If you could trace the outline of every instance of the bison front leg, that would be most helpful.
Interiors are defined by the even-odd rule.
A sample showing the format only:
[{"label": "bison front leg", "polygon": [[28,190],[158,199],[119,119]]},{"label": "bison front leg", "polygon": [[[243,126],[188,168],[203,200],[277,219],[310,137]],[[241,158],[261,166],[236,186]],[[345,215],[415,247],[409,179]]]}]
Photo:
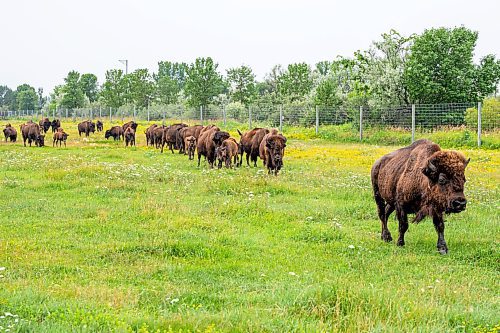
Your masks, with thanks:
[{"label": "bison front leg", "polygon": [[441,214],[438,214],[433,216],[433,223],[436,231],[438,235],[437,248],[438,252],[443,255],[448,253],[448,250],[446,242],[444,236],[444,231],[445,227],[443,218]]},{"label": "bison front leg", "polygon": [[408,220],[407,215],[404,211],[402,207],[397,207],[396,210],[398,220],[399,224],[399,237],[397,243],[398,246],[404,246],[405,244],[404,237],[405,233],[408,229]]}]

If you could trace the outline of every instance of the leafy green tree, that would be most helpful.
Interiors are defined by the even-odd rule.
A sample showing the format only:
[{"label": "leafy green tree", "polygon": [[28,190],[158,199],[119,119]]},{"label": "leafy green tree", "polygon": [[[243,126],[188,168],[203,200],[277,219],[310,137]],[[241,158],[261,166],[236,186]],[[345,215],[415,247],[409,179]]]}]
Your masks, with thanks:
[{"label": "leafy green tree", "polygon": [[127,75],[123,78],[126,83],[128,87],[128,101],[133,102],[135,106],[139,108],[143,108],[147,107],[150,103],[153,97],[154,91],[154,84],[150,75],[148,69],[138,69],[133,72]]},{"label": "leafy green tree", "polygon": [[173,104],[178,102],[180,93],[184,87],[186,80],[188,65],[184,63],[180,63],[165,61],[158,62],[158,73],[154,74],[153,76],[156,86],[156,95],[160,103],[168,105]]},{"label": "leafy green tree", "polygon": [[283,95],[289,98],[290,101],[294,101],[303,100],[306,95],[312,90],[313,86],[313,82],[311,70],[309,66],[305,63],[297,63],[295,64],[291,64],[287,67],[287,71],[280,76],[278,80],[278,92]]},{"label": "leafy green tree", "polygon": [[79,81],[80,83],[81,89],[85,95],[88,99],[90,103],[97,101],[99,92],[97,77],[96,75],[89,73],[85,74],[82,74]]},{"label": "leafy green tree", "polygon": [[125,96],[125,91],[123,81],[123,71],[119,69],[107,70],[105,77],[105,81],[102,88],[101,95],[103,101],[105,105],[109,107],[118,108],[124,105],[125,101],[124,94]]},{"label": "leafy green tree", "polygon": [[338,93],[338,85],[331,79],[324,79],[316,88],[314,99],[316,105],[328,107],[332,107],[341,104],[341,99]]},{"label": "leafy green tree", "polygon": [[367,52],[357,60],[362,60],[363,68],[362,79],[367,85],[369,89],[372,102],[371,105],[378,105],[384,107],[410,104],[410,100],[408,90],[404,80],[404,74],[408,55],[414,36],[405,37],[394,30],[387,33],[382,34],[382,40],[375,41]]},{"label": "leafy green tree", "polygon": [[479,34],[464,27],[449,29],[443,28],[426,30],[423,34],[415,38],[406,66],[404,76],[405,82],[408,89],[411,101],[415,103],[442,103],[473,102],[495,91],[494,87],[498,81],[498,72],[493,56],[486,56],[478,67],[473,64],[473,54],[477,39]]},{"label": "leafy green tree", "polygon": [[38,105],[38,97],[34,87],[27,84],[23,84],[18,86],[14,95],[13,105],[13,109],[18,110],[35,110]]},{"label": "leafy green tree", "polygon": [[332,64],[330,61],[320,61],[314,66],[316,67],[315,70],[320,76],[326,76],[330,73]]},{"label": "leafy green tree", "polygon": [[217,70],[218,64],[214,63],[212,59],[209,57],[207,58],[197,58],[195,62],[189,66],[185,87],[185,92],[188,98],[188,103],[192,106],[200,107],[201,106],[206,107],[212,100],[216,96],[223,92],[225,88],[222,76]]},{"label": "leafy green tree", "polygon": [[3,108],[7,108],[11,107],[12,104],[15,99],[14,92],[7,86],[0,86],[0,107]]},{"label": "leafy green tree", "polygon": [[227,78],[230,85],[230,93],[233,100],[239,102],[247,107],[248,107],[253,100],[256,92],[255,87],[255,76],[253,73],[251,68],[247,66],[240,66],[242,67],[232,68],[227,71]]},{"label": "leafy green tree", "polygon": [[69,109],[82,108],[85,104],[85,96],[82,90],[80,83],[80,74],[76,71],[70,71],[65,79],[65,84],[62,89],[63,96],[61,102],[61,106]]},{"label": "leafy green tree", "polygon": [[497,87],[500,80],[500,60],[496,60],[494,55],[487,55],[481,59],[480,64],[476,66],[476,70],[475,81],[474,83],[477,90],[478,99],[481,100],[490,95],[497,92]]}]

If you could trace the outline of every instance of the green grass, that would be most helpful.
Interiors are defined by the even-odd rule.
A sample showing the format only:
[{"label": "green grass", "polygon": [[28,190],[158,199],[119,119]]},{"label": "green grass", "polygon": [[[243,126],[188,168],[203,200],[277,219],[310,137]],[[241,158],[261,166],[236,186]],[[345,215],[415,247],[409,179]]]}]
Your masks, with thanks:
[{"label": "green grass", "polygon": [[[55,332],[154,331],[249,332],[274,331],[411,332],[498,332],[500,321],[499,293],[500,257],[498,249],[500,182],[500,152],[496,150],[462,149],[472,161],[467,169],[466,194],[470,202],[465,212],[447,217],[446,236],[450,252],[446,257],[436,252],[437,236],[429,220],[410,226],[405,249],[382,242],[379,237],[380,227],[371,193],[369,171],[374,160],[397,147],[362,144],[340,144],[290,131],[283,172],[277,177],[267,175],[262,167],[231,170],[209,170],[204,163],[200,169],[185,156],[144,147],[144,123],[139,128],[138,147],[125,149],[122,142],[105,141],[101,133],[83,141],[75,132],[76,125],[63,125],[70,133],[68,148],[25,148],[20,144],[0,144],[0,268],[0,322],[0,333],[12,324],[12,331]],[[389,228],[397,235],[397,225],[392,216]],[[19,317],[4,316],[6,311]]]}]

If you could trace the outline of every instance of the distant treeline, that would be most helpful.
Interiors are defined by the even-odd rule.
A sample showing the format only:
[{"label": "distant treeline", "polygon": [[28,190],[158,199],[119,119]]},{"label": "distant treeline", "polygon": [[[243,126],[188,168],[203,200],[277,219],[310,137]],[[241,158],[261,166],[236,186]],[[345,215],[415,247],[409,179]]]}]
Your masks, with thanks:
[{"label": "distant treeline", "polygon": [[231,104],[244,108],[255,105],[263,109],[271,109],[278,104],[298,105],[305,103],[331,108],[351,106],[360,106],[385,108],[412,104],[459,103],[470,103],[479,101],[496,93],[500,77],[500,61],[493,55],[486,55],[475,65],[473,58],[478,33],[463,27],[449,29],[445,28],[429,29],[419,35],[403,36],[395,30],[385,33],[366,50],[355,52],[352,57],[340,57],[319,62],[312,67],[305,63],[290,64],[285,68],[280,65],[274,66],[262,81],[257,81],[251,67],[245,66],[228,69],[224,74],[219,72],[217,63],[211,58],[198,58],[191,64],[166,61],[159,61],[157,71],[152,73],[147,69],[138,69],[126,75],[121,69],[111,69],[106,72],[104,83],[100,85],[95,74],[81,74],[76,71],[69,72],[64,83],[55,87],[49,98],[43,94],[43,89],[24,84],[13,90],[6,86],[0,86],[0,110],[31,110],[64,108],[69,109],[97,106],[117,108],[128,105],[140,110],[153,105],[183,104],[193,107],[221,106]]}]

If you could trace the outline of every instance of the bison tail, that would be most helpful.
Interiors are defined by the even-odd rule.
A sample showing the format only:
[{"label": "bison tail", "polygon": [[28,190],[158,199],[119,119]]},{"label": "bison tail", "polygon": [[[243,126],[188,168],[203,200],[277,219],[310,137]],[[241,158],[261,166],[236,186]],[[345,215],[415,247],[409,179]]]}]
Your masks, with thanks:
[{"label": "bison tail", "polygon": [[237,131],[238,132],[241,137],[242,135],[242,134],[240,130],[238,128]]}]

